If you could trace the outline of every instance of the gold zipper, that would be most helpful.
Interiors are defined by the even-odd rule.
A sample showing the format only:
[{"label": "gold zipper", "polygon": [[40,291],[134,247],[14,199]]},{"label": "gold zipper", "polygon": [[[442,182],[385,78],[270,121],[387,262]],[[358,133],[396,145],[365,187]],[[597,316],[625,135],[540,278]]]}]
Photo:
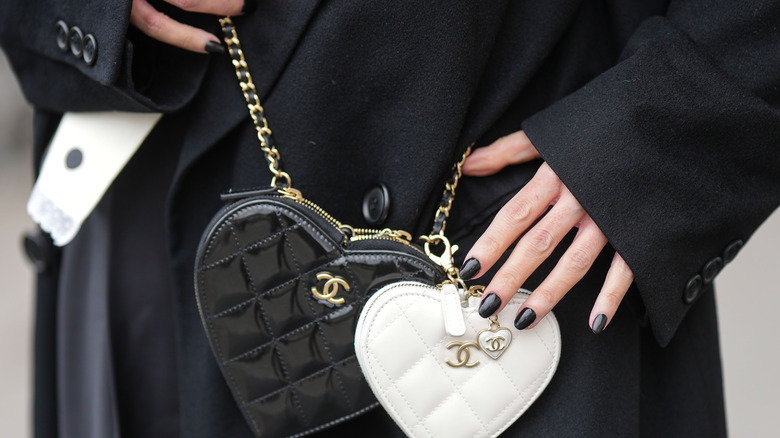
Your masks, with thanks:
[{"label": "gold zipper", "polygon": [[375,239],[380,240],[390,240],[404,244],[424,254],[422,250],[412,245],[412,235],[406,231],[400,230],[393,230],[388,228],[382,229],[354,228],[337,220],[318,205],[303,197],[299,190],[291,188],[281,188],[279,191],[280,196],[297,202],[307,207],[326,220],[348,238],[346,242]]},{"label": "gold zipper", "polygon": [[342,229],[344,225],[316,204],[304,198],[299,190],[291,188],[282,188],[278,190],[282,197],[293,200],[301,204],[306,206],[325,219],[332,225],[343,233]]}]

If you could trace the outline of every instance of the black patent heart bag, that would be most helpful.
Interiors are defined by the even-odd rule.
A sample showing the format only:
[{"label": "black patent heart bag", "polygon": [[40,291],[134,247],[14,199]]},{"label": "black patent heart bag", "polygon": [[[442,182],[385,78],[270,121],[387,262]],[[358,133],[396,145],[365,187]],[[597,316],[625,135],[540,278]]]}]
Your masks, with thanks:
[{"label": "black patent heart bag", "polygon": [[354,349],[354,333],[360,310],[368,297],[382,287],[393,282],[414,281],[436,286],[453,275],[432,259],[428,245],[446,240],[442,232],[453,198],[463,159],[454,166],[453,178],[449,181],[431,235],[426,237],[425,252],[405,231],[356,229],[341,223],[293,189],[290,176],[280,169],[278,151],[269,139],[271,134],[231,21],[227,18],[220,20],[234,66],[273,176],[270,188],[257,191],[225,195],[225,199],[234,200],[216,214],[203,234],[196,257],[195,272],[195,293],[202,322],[221,371],[239,407],[255,435],[264,437],[303,436],[345,421],[378,405],[358,365]]}]

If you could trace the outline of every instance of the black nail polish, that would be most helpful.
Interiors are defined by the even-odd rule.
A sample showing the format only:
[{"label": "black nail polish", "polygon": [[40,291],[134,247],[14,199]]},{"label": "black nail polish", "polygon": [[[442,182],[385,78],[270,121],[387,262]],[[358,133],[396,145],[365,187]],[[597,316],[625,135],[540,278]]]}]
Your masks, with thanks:
[{"label": "black nail polish", "polygon": [[594,334],[600,334],[604,329],[606,325],[608,320],[605,314],[600,314],[593,320],[592,330]]},{"label": "black nail polish", "polygon": [[481,265],[479,261],[475,258],[470,258],[464,262],[460,270],[460,275],[463,280],[469,280],[475,276],[481,269]]},{"label": "black nail polish", "polygon": [[206,43],[205,47],[205,51],[212,54],[222,54],[225,52],[225,48],[220,44],[214,41],[210,41]]},{"label": "black nail polish", "polygon": [[515,327],[519,330],[523,330],[529,326],[534,322],[536,318],[536,314],[534,310],[530,308],[524,308],[517,316],[514,322]]},{"label": "black nail polish", "polygon": [[256,9],[257,5],[257,1],[255,0],[244,0],[244,3],[242,7],[241,13],[243,14],[247,14],[251,13]]},{"label": "black nail polish", "polygon": [[478,312],[481,317],[486,318],[492,316],[501,305],[501,300],[499,296],[495,293],[491,292],[483,298],[478,309]]}]

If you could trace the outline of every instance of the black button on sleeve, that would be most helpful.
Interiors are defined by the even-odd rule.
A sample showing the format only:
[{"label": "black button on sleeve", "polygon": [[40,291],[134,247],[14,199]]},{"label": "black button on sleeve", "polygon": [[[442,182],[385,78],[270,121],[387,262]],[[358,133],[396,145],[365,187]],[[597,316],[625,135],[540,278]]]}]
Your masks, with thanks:
[{"label": "black button on sleeve", "polygon": [[701,291],[703,283],[702,277],[700,275],[696,275],[687,282],[684,292],[683,297],[684,304],[691,304],[699,295]]},{"label": "black button on sleeve", "polygon": [[95,38],[92,34],[88,34],[84,39],[83,51],[82,55],[83,59],[87,64],[91,66],[95,63],[97,56],[98,51],[97,46],[97,42]]},{"label": "black button on sleeve", "polygon": [[83,33],[80,28],[75,26],[70,29],[69,38],[70,50],[73,55],[77,57],[81,57],[83,49],[84,43],[84,38]]},{"label": "black button on sleeve", "polygon": [[39,234],[24,234],[22,241],[23,248],[29,260],[35,268],[37,273],[43,273],[48,269],[49,263],[49,255],[47,250],[48,246],[43,235]]},{"label": "black button on sleeve", "polygon": [[733,242],[727,246],[723,253],[723,263],[730,263],[737,255],[744,245],[744,243],[742,240],[738,240]]},{"label": "black button on sleeve", "polygon": [[724,265],[723,261],[720,257],[716,257],[705,264],[702,273],[703,280],[705,284],[712,282],[717,275],[722,269]]},{"label": "black button on sleeve", "polygon": [[69,43],[69,29],[67,25],[64,21],[61,20],[56,23],[56,41],[58,46],[62,51],[66,52],[70,50]]},{"label": "black button on sleeve", "polygon": [[389,192],[387,188],[384,184],[380,184],[367,191],[363,199],[362,210],[364,218],[369,225],[374,226],[381,225],[386,219],[388,215],[390,207],[390,201]]}]

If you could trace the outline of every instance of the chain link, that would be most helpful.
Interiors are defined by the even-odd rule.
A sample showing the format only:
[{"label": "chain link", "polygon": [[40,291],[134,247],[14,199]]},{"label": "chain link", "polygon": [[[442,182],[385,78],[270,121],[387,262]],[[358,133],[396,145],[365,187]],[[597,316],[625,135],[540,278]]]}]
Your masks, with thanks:
[{"label": "chain link", "polygon": [[462,176],[462,167],[464,162],[471,152],[473,146],[469,146],[464,152],[460,160],[453,166],[452,175],[446,183],[442,198],[434,218],[434,225],[430,236],[439,235],[443,235],[446,227],[446,221],[450,213],[455,195],[455,191]]},{"label": "chain link", "polygon": [[272,174],[271,186],[282,188],[292,188],[291,176],[281,169],[280,160],[281,156],[278,150],[270,141],[272,133],[264,113],[264,109],[259,100],[259,96],[250,73],[233,23],[230,17],[226,17],[219,20],[223,33],[223,38],[226,44],[243,94],[251,117],[257,133],[258,140],[268,162],[268,167]]}]

